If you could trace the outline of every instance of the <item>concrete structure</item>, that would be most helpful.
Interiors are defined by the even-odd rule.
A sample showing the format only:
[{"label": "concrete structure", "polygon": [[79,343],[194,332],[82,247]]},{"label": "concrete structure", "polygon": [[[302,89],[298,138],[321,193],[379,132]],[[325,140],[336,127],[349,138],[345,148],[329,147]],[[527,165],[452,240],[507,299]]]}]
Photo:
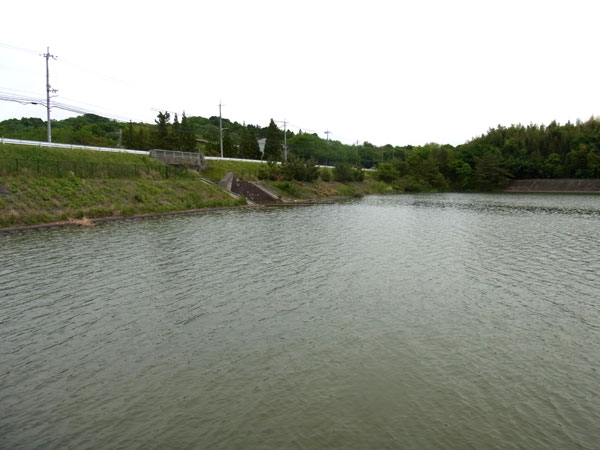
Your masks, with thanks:
[{"label": "concrete structure", "polygon": [[177,166],[186,166],[200,170],[205,167],[205,159],[203,154],[198,152],[191,152],[173,151],[154,149],[149,152],[151,157],[167,164]]},{"label": "concrete structure", "polygon": [[600,179],[530,179],[528,180],[513,180],[510,184],[504,191],[506,192],[537,193],[600,193]]},{"label": "concrete structure", "polygon": [[259,183],[242,180],[236,177],[234,173],[229,172],[219,181],[219,186],[238,195],[244,196],[248,200],[255,203],[280,203],[283,201],[277,195]]}]

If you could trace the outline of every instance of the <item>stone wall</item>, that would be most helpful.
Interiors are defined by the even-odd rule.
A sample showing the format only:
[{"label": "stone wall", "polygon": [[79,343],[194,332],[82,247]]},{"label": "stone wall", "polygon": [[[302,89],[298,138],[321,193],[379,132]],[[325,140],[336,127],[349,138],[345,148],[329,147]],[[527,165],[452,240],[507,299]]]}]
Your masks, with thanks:
[{"label": "stone wall", "polygon": [[532,179],[528,180],[513,180],[504,192],[521,192],[574,193],[600,193],[600,179]]}]

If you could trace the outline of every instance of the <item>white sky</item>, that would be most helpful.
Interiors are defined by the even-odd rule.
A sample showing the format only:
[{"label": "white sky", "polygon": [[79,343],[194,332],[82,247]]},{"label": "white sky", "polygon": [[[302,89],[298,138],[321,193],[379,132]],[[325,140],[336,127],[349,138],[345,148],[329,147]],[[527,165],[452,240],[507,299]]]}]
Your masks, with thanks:
[{"label": "white sky", "polygon": [[[266,127],[270,118],[289,121],[296,132],[298,127],[325,135],[324,131],[331,130],[331,138],[347,143],[366,140],[377,145],[419,145],[429,142],[460,144],[499,124],[567,122],[600,114],[600,0],[495,0],[335,1],[291,0],[103,1],[99,2],[31,0],[5,2],[0,37],[0,92],[45,98],[45,60],[40,56],[47,48],[59,59],[50,63],[50,84],[59,91],[55,100],[113,117],[153,123],[158,109],[207,117],[218,114],[218,103],[222,100],[224,118]],[[45,107],[0,101],[0,118],[45,117]],[[61,119],[74,114],[54,109],[51,117]]]}]

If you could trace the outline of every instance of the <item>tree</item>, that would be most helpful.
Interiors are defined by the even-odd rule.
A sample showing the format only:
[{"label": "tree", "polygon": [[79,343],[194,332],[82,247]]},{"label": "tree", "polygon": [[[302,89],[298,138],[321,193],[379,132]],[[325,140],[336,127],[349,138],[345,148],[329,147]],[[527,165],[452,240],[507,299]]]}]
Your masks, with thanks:
[{"label": "tree", "polygon": [[182,114],[182,117],[180,127],[180,147],[182,151],[191,152],[197,152],[196,137],[193,128],[184,111]]},{"label": "tree", "polygon": [[299,157],[307,159],[314,158],[319,160],[322,155],[322,149],[324,146],[324,141],[315,134],[303,133],[299,133],[288,140],[288,147],[293,154]]},{"label": "tree", "polygon": [[268,161],[278,161],[281,159],[282,147],[282,131],[278,128],[272,118],[268,127],[266,141],[264,151],[264,158]]},{"label": "tree", "polygon": [[172,126],[172,131],[170,135],[169,144],[169,149],[174,150],[181,151],[181,129],[177,113],[174,113],[174,120]]},{"label": "tree", "polygon": [[340,163],[336,164],[333,170],[333,176],[335,181],[342,182],[352,182],[356,181],[359,182],[364,180],[364,173],[361,169],[354,167],[350,164],[345,162]]},{"label": "tree", "polygon": [[284,179],[288,181],[295,180],[305,182],[310,182],[314,181],[318,178],[319,174],[318,168],[315,164],[314,160],[308,160],[299,158],[291,155],[288,160],[281,165],[281,171]]},{"label": "tree", "polygon": [[237,149],[233,141],[232,136],[230,130],[224,130],[223,135],[223,153],[224,157],[230,158],[234,158],[238,157]]},{"label": "tree", "polygon": [[240,144],[239,151],[239,157],[247,159],[260,159],[261,154],[260,153],[259,145],[256,138],[256,135],[253,128],[245,127],[241,130]]},{"label": "tree", "polygon": [[542,176],[545,178],[556,178],[560,177],[561,173],[561,160],[560,156],[556,153],[552,153],[545,159],[542,168]]},{"label": "tree", "polygon": [[493,153],[487,153],[481,157],[476,158],[476,164],[473,175],[475,186],[477,189],[487,191],[499,189],[504,186],[509,182],[510,174],[501,164],[498,158]]},{"label": "tree", "polygon": [[136,149],[147,150],[151,148],[151,130],[147,130],[147,129],[143,127],[139,127],[136,133],[134,147],[132,147]]},{"label": "tree", "polygon": [[134,149],[135,135],[134,126],[133,128],[133,123],[130,121],[127,126],[122,129],[122,146],[125,148],[130,149]]},{"label": "tree", "polygon": [[378,180],[388,183],[391,183],[395,181],[400,178],[400,174],[394,167],[391,163],[380,163],[377,168],[377,171],[375,175]]},{"label": "tree", "polygon": [[170,113],[167,111],[163,112],[159,112],[157,118],[155,122],[157,126],[154,135],[153,144],[155,148],[159,149],[163,149],[167,150],[170,149],[170,144],[169,140],[170,136]]},{"label": "tree", "polygon": [[466,162],[460,159],[457,159],[452,162],[451,167],[453,174],[452,178],[456,186],[462,189],[466,189],[470,187],[471,180],[472,170],[471,166]]},{"label": "tree", "polygon": [[580,144],[578,147],[570,151],[566,156],[566,165],[569,172],[569,175],[578,178],[584,178],[588,173],[587,169],[588,161],[588,146],[585,144]]}]

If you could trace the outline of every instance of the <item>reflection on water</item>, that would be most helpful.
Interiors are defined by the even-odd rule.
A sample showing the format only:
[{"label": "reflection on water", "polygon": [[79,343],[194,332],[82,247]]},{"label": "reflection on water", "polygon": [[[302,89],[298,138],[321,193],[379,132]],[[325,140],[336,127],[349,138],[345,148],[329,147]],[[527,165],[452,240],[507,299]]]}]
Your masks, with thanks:
[{"label": "reflection on water", "polygon": [[600,196],[468,195],[377,196],[333,205],[258,211],[230,211],[111,224],[93,228],[0,235],[0,448],[224,448],[482,448],[495,449],[596,448],[600,421],[598,393],[600,325]]}]

